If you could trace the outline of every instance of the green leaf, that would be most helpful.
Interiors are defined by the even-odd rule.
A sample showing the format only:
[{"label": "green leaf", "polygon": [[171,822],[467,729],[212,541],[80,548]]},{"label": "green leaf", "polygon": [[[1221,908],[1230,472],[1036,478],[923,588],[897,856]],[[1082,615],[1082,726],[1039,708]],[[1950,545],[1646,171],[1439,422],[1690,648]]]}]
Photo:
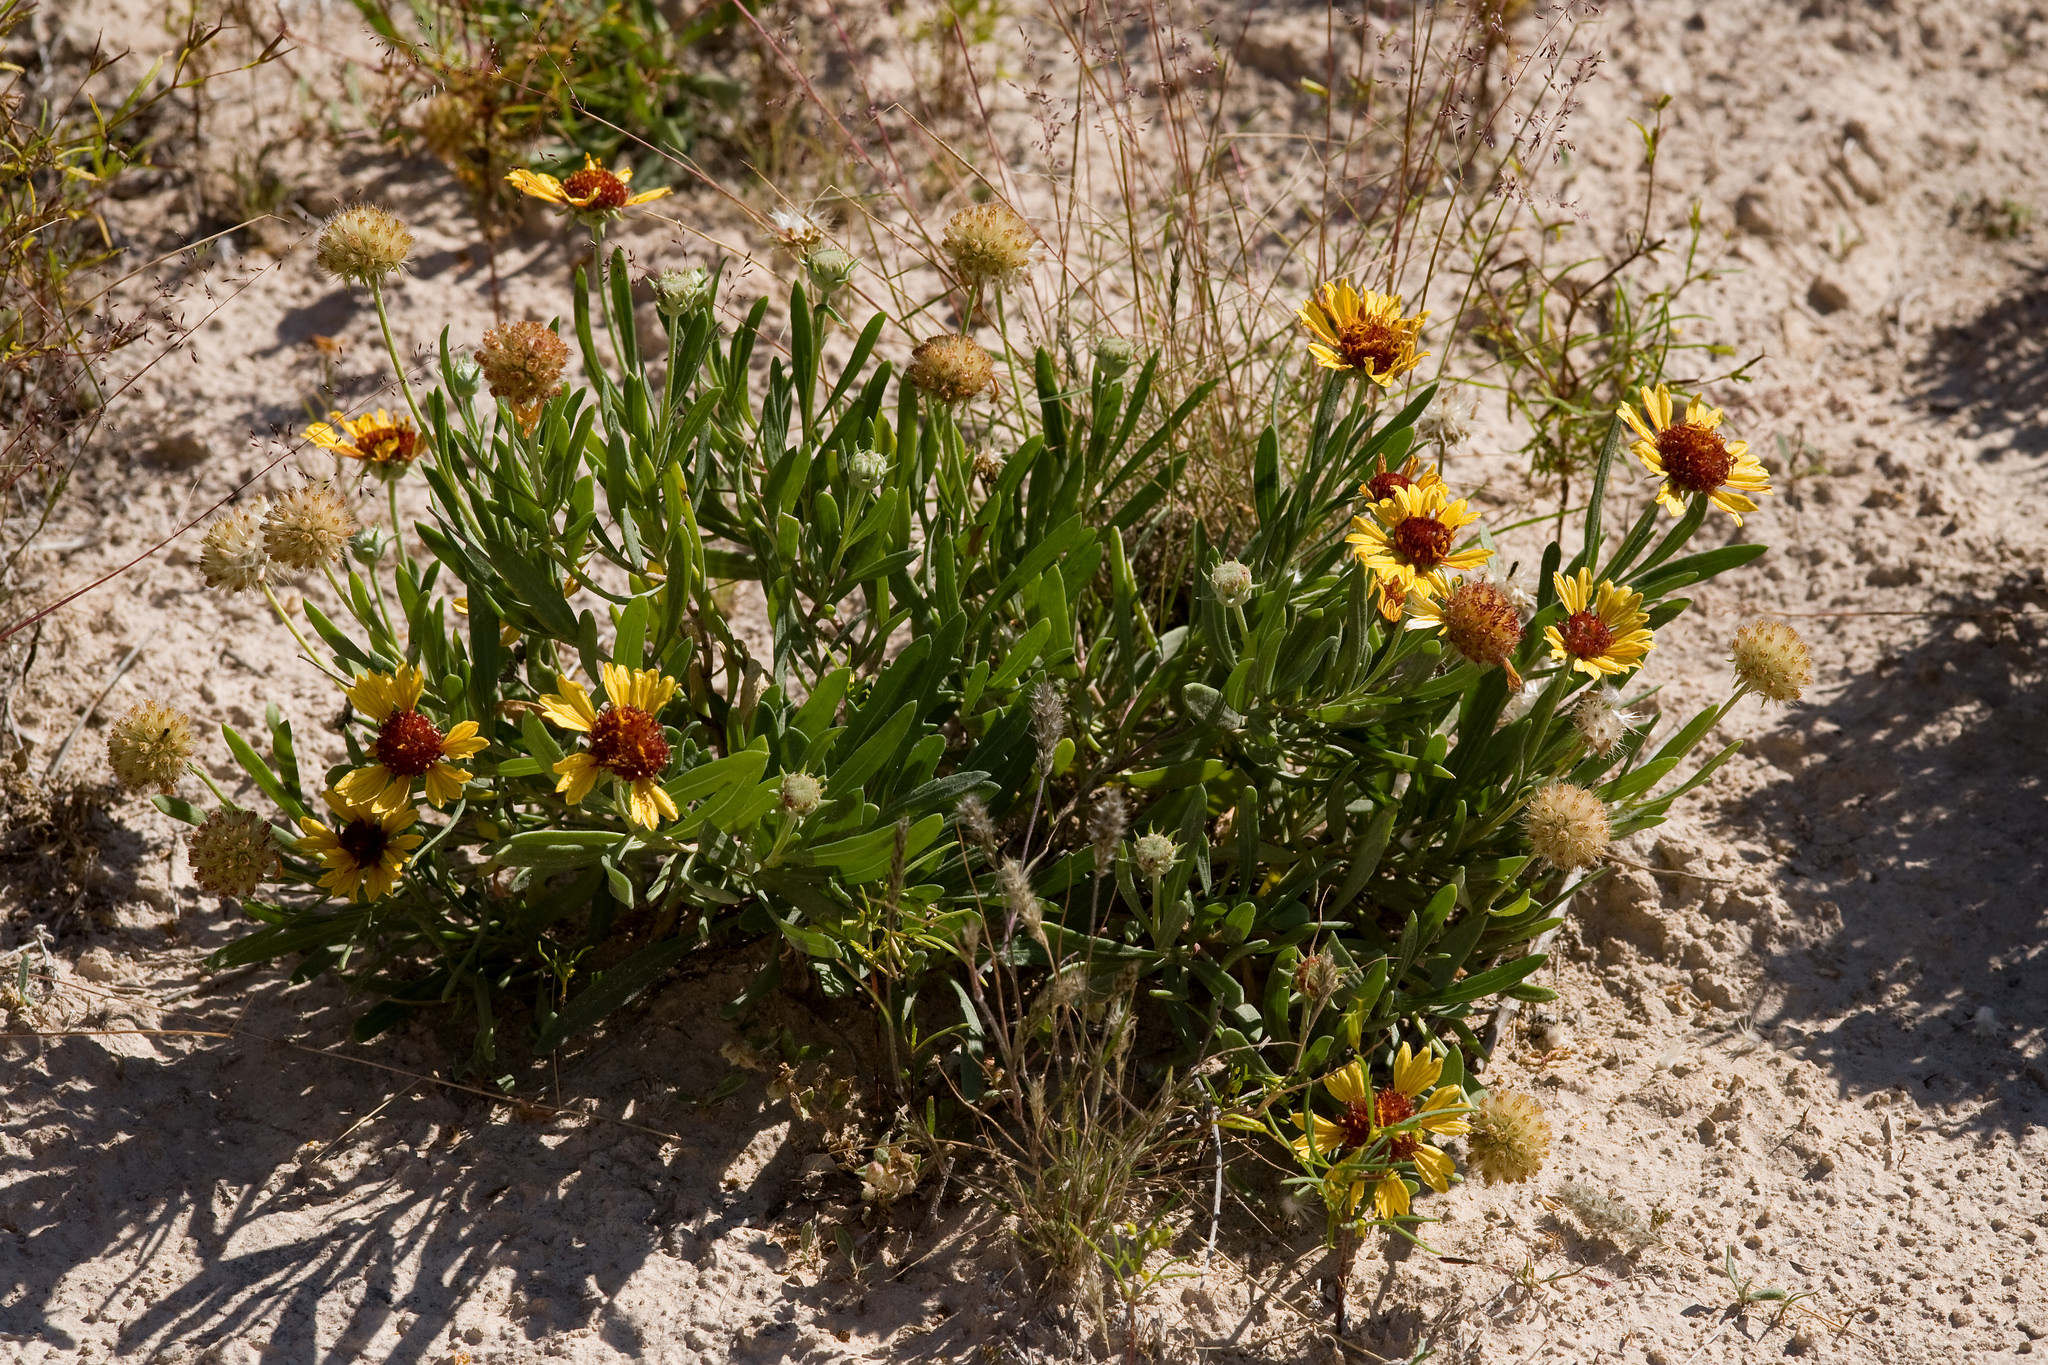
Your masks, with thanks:
[{"label": "green leaf", "polygon": [[536,1038],[534,1048],[537,1053],[553,1052],[568,1038],[595,1025],[645,991],[693,948],[692,940],[675,938],[648,945],[599,975],[593,984],[567,1003]]},{"label": "green leaf", "polygon": [[1129,774],[1125,780],[1130,786],[1151,792],[1163,792],[1211,782],[1223,777],[1233,771],[1230,763],[1215,759],[1194,760]]}]

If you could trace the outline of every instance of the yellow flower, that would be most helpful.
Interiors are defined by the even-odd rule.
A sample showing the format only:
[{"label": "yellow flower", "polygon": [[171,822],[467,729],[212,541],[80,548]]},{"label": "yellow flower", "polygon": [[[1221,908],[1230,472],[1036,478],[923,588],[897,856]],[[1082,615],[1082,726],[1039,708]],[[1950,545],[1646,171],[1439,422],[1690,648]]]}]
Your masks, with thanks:
[{"label": "yellow flower", "polygon": [[313,443],[337,454],[369,465],[382,477],[395,477],[421,454],[420,434],[407,416],[394,416],[381,408],[374,413],[350,419],[337,412],[330,412],[330,422],[312,424],[305,435]]},{"label": "yellow flower", "polygon": [[1590,569],[1581,568],[1571,580],[1554,573],[1553,581],[1566,614],[1562,623],[1544,629],[1554,660],[1570,660],[1570,666],[1597,680],[1634,670],[1654,646],[1652,632],[1645,626],[1649,616],[1641,609],[1642,595],[1603,579],[1595,591]]},{"label": "yellow flower", "polygon": [[1429,353],[1415,351],[1428,311],[1404,318],[1401,296],[1354,290],[1346,279],[1323,283],[1297,311],[1298,319],[1314,338],[1309,349],[1321,366],[1335,370],[1361,372],[1384,388],[1397,377],[1415,368]]},{"label": "yellow flower", "polygon": [[1468,571],[1482,566],[1493,552],[1479,545],[1463,550],[1453,549],[1457,533],[1477,520],[1463,499],[1451,502],[1446,487],[1440,482],[1394,488],[1390,496],[1372,506],[1369,517],[1354,517],[1348,541],[1362,566],[1375,577],[1383,617],[1396,621],[1411,594],[1434,600],[1448,591],[1448,570]]},{"label": "yellow flower", "polygon": [[1401,487],[1442,485],[1443,481],[1435,470],[1422,467],[1419,457],[1411,457],[1398,469],[1384,469],[1360,485],[1360,493],[1378,503],[1389,499],[1395,490]]},{"label": "yellow flower", "polygon": [[631,167],[622,167],[617,173],[606,169],[586,153],[584,167],[563,179],[524,169],[516,169],[508,173],[506,180],[526,195],[543,200],[587,220],[615,217],[621,210],[658,199],[670,193],[669,186],[631,195],[628,188],[632,175]]},{"label": "yellow flower", "polygon": [[466,759],[488,746],[474,721],[461,721],[445,734],[417,709],[425,686],[422,674],[410,665],[401,665],[392,674],[366,673],[345,691],[353,706],[379,728],[371,751],[375,761],[370,766],[356,770],[335,786],[342,798],[382,813],[408,805],[413,779],[422,777],[427,803],[437,808],[458,798],[473,773],[450,762]]},{"label": "yellow flower", "polygon": [[[1426,1050],[1418,1056],[1405,1042],[1397,1053],[1389,1086],[1373,1090],[1361,1061],[1354,1060],[1322,1080],[1322,1087],[1342,1108],[1335,1119],[1310,1113],[1306,1131],[1292,1143],[1298,1156],[1334,1156],[1368,1149],[1385,1127],[1413,1123],[1390,1137],[1386,1151],[1393,1162],[1410,1162],[1422,1180],[1435,1190],[1446,1190],[1455,1166],[1445,1153],[1423,1141],[1421,1134],[1458,1137],[1469,1131],[1462,1091],[1456,1086],[1435,1086],[1442,1073],[1442,1060]],[[1387,1200],[1394,1198],[1388,1179],[1399,1180],[1388,1170],[1376,1190],[1382,1217],[1389,1217]],[[1360,1200],[1367,1171],[1353,1175],[1352,1201]],[[1399,1212],[1407,1212],[1407,1188],[1401,1184]]]},{"label": "yellow flower", "polygon": [[1387,1170],[1374,1188],[1374,1202],[1380,1219],[1391,1219],[1409,1214],[1411,1207],[1411,1189],[1407,1182],[1393,1170]]},{"label": "yellow flower", "polygon": [[388,895],[398,881],[412,849],[424,841],[421,835],[403,832],[417,820],[416,810],[406,805],[383,813],[348,800],[332,789],[323,795],[335,818],[335,828],[309,816],[298,820],[303,835],[298,850],[316,855],[330,869],[318,884],[345,898],[375,900]]},{"label": "yellow flower", "polygon": [[1664,480],[1656,499],[1674,515],[1684,514],[1686,497],[1704,496],[1742,525],[1742,513],[1756,510],[1757,505],[1746,493],[1769,493],[1768,474],[1743,441],[1725,441],[1716,431],[1724,419],[1723,411],[1690,399],[1682,421],[1675,421],[1668,385],[1640,388],[1642,414],[1626,402],[1616,412],[1638,436],[1630,448],[1650,471]]},{"label": "yellow flower", "polygon": [[676,681],[654,669],[631,671],[615,663],[605,663],[600,671],[608,704],[599,712],[582,686],[567,676],[560,679],[558,692],[537,699],[543,715],[555,725],[589,735],[587,750],[564,757],[552,770],[561,777],[556,789],[571,805],[580,804],[603,775],[628,785],[629,819],[647,829],[678,816],[677,807],[658,781],[670,758],[670,748],[656,717],[678,690]]}]

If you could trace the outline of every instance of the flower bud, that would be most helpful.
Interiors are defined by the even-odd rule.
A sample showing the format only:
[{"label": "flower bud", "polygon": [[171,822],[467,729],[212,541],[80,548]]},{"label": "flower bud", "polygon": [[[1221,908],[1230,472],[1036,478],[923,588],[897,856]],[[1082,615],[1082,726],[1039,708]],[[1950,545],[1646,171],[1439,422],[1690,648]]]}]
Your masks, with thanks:
[{"label": "flower bud", "polygon": [[1534,852],[1551,865],[1566,870],[1592,865],[1605,855],[1611,843],[1610,825],[1605,807],[1593,792],[1568,782],[1554,782],[1538,790],[1530,801],[1525,814],[1526,829]]},{"label": "flower bud", "polygon": [[854,453],[848,465],[848,476],[851,483],[858,487],[871,490],[879,486],[886,480],[890,466],[888,458],[879,451],[868,448],[861,448]]},{"label": "flower bud", "polygon": [[1226,608],[1240,608],[1251,599],[1255,586],[1250,568],[1237,560],[1230,559],[1216,565],[1210,574],[1210,585],[1218,598]]},{"label": "flower bud", "polygon": [[808,773],[792,772],[784,775],[780,789],[780,802],[785,809],[800,819],[813,813],[822,802],[822,788],[817,779]]},{"label": "flower bud", "polygon": [[848,252],[836,246],[824,246],[810,254],[804,263],[810,278],[822,295],[827,296],[848,284],[858,265],[857,260]]},{"label": "flower bud", "polygon": [[713,300],[713,286],[709,272],[703,267],[676,268],[672,267],[659,272],[651,282],[658,312],[665,318],[673,319],[709,307]]},{"label": "flower bud", "polygon": [[1164,834],[1152,832],[1138,837],[1133,846],[1133,857],[1138,870],[1147,877],[1154,879],[1163,878],[1175,865],[1179,852],[1176,842]]},{"label": "flower bud", "polygon": [[1113,379],[1127,370],[1134,362],[1136,355],[1136,347],[1131,341],[1116,336],[1104,336],[1097,340],[1094,347],[1094,354],[1098,368],[1109,378]]}]

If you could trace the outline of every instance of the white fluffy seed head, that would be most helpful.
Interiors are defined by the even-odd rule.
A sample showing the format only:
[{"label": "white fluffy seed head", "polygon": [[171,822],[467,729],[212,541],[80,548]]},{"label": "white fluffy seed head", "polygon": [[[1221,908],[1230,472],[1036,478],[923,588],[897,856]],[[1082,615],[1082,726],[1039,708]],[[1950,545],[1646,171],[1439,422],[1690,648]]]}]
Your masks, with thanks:
[{"label": "white fluffy seed head", "polygon": [[1604,758],[1637,723],[1637,717],[1622,706],[1619,693],[1610,687],[1599,687],[1588,691],[1574,707],[1571,713],[1572,723],[1590,752]]},{"label": "white fluffy seed head", "polygon": [[236,593],[261,590],[275,571],[264,545],[263,525],[268,500],[258,497],[225,513],[208,528],[201,542],[199,564],[206,586]]},{"label": "white fluffy seed head", "polygon": [[1799,700],[1814,678],[1810,651],[1798,632],[1785,621],[1761,618],[1739,629],[1731,645],[1731,660],[1741,684],[1769,700],[1784,703]]},{"label": "white fluffy seed head", "polygon": [[1554,782],[1538,790],[1530,801],[1525,814],[1525,826],[1534,852],[1552,866],[1568,870],[1592,865],[1605,855],[1612,841],[1607,810],[1596,795],[1585,788],[1566,782]]}]

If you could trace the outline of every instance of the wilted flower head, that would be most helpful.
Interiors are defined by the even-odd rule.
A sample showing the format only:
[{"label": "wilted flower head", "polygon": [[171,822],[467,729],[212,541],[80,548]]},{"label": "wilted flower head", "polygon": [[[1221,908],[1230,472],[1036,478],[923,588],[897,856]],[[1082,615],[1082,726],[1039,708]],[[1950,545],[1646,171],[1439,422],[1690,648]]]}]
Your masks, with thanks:
[{"label": "wilted flower head", "polygon": [[1530,801],[1525,814],[1526,828],[1534,853],[1553,866],[1568,870],[1592,865],[1605,855],[1612,841],[1607,811],[1597,795],[1585,788],[1566,782],[1554,782],[1538,790]]},{"label": "wilted flower head", "polygon": [[1133,846],[1133,859],[1139,871],[1149,878],[1162,878],[1171,870],[1178,859],[1179,849],[1175,841],[1168,836],[1157,832],[1150,832],[1138,837]]},{"label": "wilted flower head", "polygon": [[1479,402],[1474,398],[1462,413],[1447,393],[1441,393],[1415,424],[1416,439],[1436,444],[1441,454],[1447,455],[1462,452],[1471,440]]},{"label": "wilted flower head", "polygon": [[823,219],[807,212],[778,208],[770,213],[771,222],[782,245],[800,259],[805,259],[824,242],[829,226]]},{"label": "wilted flower head", "polygon": [[859,1172],[863,1185],[862,1200],[885,1207],[915,1190],[919,1178],[920,1162],[915,1153],[900,1145],[883,1144],[874,1148],[874,1159],[860,1168]]},{"label": "wilted flower head", "polygon": [[1005,457],[998,452],[984,447],[976,451],[973,460],[973,472],[986,484],[992,484],[1001,474],[1006,464]]},{"label": "wilted flower head", "polygon": [[863,447],[854,453],[848,465],[848,476],[852,483],[859,487],[870,489],[877,487],[887,478],[890,466],[888,458],[877,450]]},{"label": "wilted flower head", "polygon": [[815,776],[801,772],[792,772],[784,775],[780,789],[780,801],[784,808],[799,818],[806,817],[818,808],[822,800],[822,788]]},{"label": "wilted flower head", "polygon": [[953,215],[943,233],[942,248],[960,279],[971,287],[1014,285],[1031,263],[1037,239],[1024,219],[1004,203],[990,202],[969,207]]},{"label": "wilted flower head", "polygon": [[353,283],[372,287],[404,266],[415,240],[403,221],[373,205],[356,205],[342,209],[330,217],[321,228],[315,254],[316,266],[326,274]]},{"label": "wilted flower head", "polygon": [[1295,988],[1302,996],[1318,1003],[1325,1002],[1333,996],[1342,983],[1344,971],[1330,956],[1320,953],[1312,953],[1300,960],[1295,969],[1294,976]]},{"label": "wilted flower head", "polygon": [[240,899],[248,897],[278,861],[270,826],[252,811],[224,808],[213,811],[189,837],[188,856],[196,883],[210,894]]},{"label": "wilted flower head", "polygon": [[1255,586],[1250,568],[1237,560],[1231,559],[1220,563],[1211,570],[1210,583],[1213,591],[1226,608],[1241,608],[1251,599]]},{"label": "wilted flower head", "polygon": [[260,496],[225,513],[208,528],[202,539],[199,563],[206,586],[236,593],[259,590],[269,581],[274,569],[264,545],[263,523],[268,502]]},{"label": "wilted flower head", "polygon": [[1414,593],[1408,598],[1409,628],[1440,628],[1443,640],[1464,659],[1482,668],[1502,667],[1512,690],[1520,691],[1522,679],[1511,661],[1523,638],[1522,622],[1513,600],[1492,578],[1475,575],[1458,581],[1438,601]]},{"label": "wilted flower head", "polygon": [[1797,701],[1814,680],[1810,651],[1796,630],[1783,620],[1759,619],[1739,629],[1731,645],[1731,659],[1742,687],[1777,702]]},{"label": "wilted flower head", "polygon": [[108,763],[121,785],[133,793],[154,790],[168,795],[174,788],[195,748],[188,718],[183,713],[150,699],[132,707],[109,727],[107,742]]},{"label": "wilted flower head", "polygon": [[970,336],[951,334],[928,339],[914,348],[912,361],[905,376],[917,388],[940,403],[950,406],[962,404],[995,387],[994,364],[990,357]]},{"label": "wilted flower head", "polygon": [[511,406],[525,427],[543,404],[557,392],[569,355],[567,344],[551,329],[537,321],[523,320],[487,330],[475,356],[493,395]]},{"label": "wilted flower head", "polygon": [[805,260],[806,270],[816,287],[824,294],[828,295],[849,283],[859,263],[852,254],[839,247],[827,245],[811,253]]},{"label": "wilted flower head", "polygon": [[1604,757],[1619,743],[1629,729],[1634,728],[1640,718],[1623,707],[1619,693],[1611,687],[1591,688],[1572,709],[1571,717],[1573,725],[1592,753]]},{"label": "wilted flower head", "polygon": [[283,494],[269,509],[264,520],[264,547],[273,560],[296,571],[311,571],[332,563],[341,556],[355,528],[354,518],[340,493],[329,482],[310,482]]},{"label": "wilted flower head", "polygon": [[713,300],[713,286],[709,271],[702,267],[677,268],[671,267],[654,276],[651,282],[657,309],[664,316],[672,319],[708,307]]}]

